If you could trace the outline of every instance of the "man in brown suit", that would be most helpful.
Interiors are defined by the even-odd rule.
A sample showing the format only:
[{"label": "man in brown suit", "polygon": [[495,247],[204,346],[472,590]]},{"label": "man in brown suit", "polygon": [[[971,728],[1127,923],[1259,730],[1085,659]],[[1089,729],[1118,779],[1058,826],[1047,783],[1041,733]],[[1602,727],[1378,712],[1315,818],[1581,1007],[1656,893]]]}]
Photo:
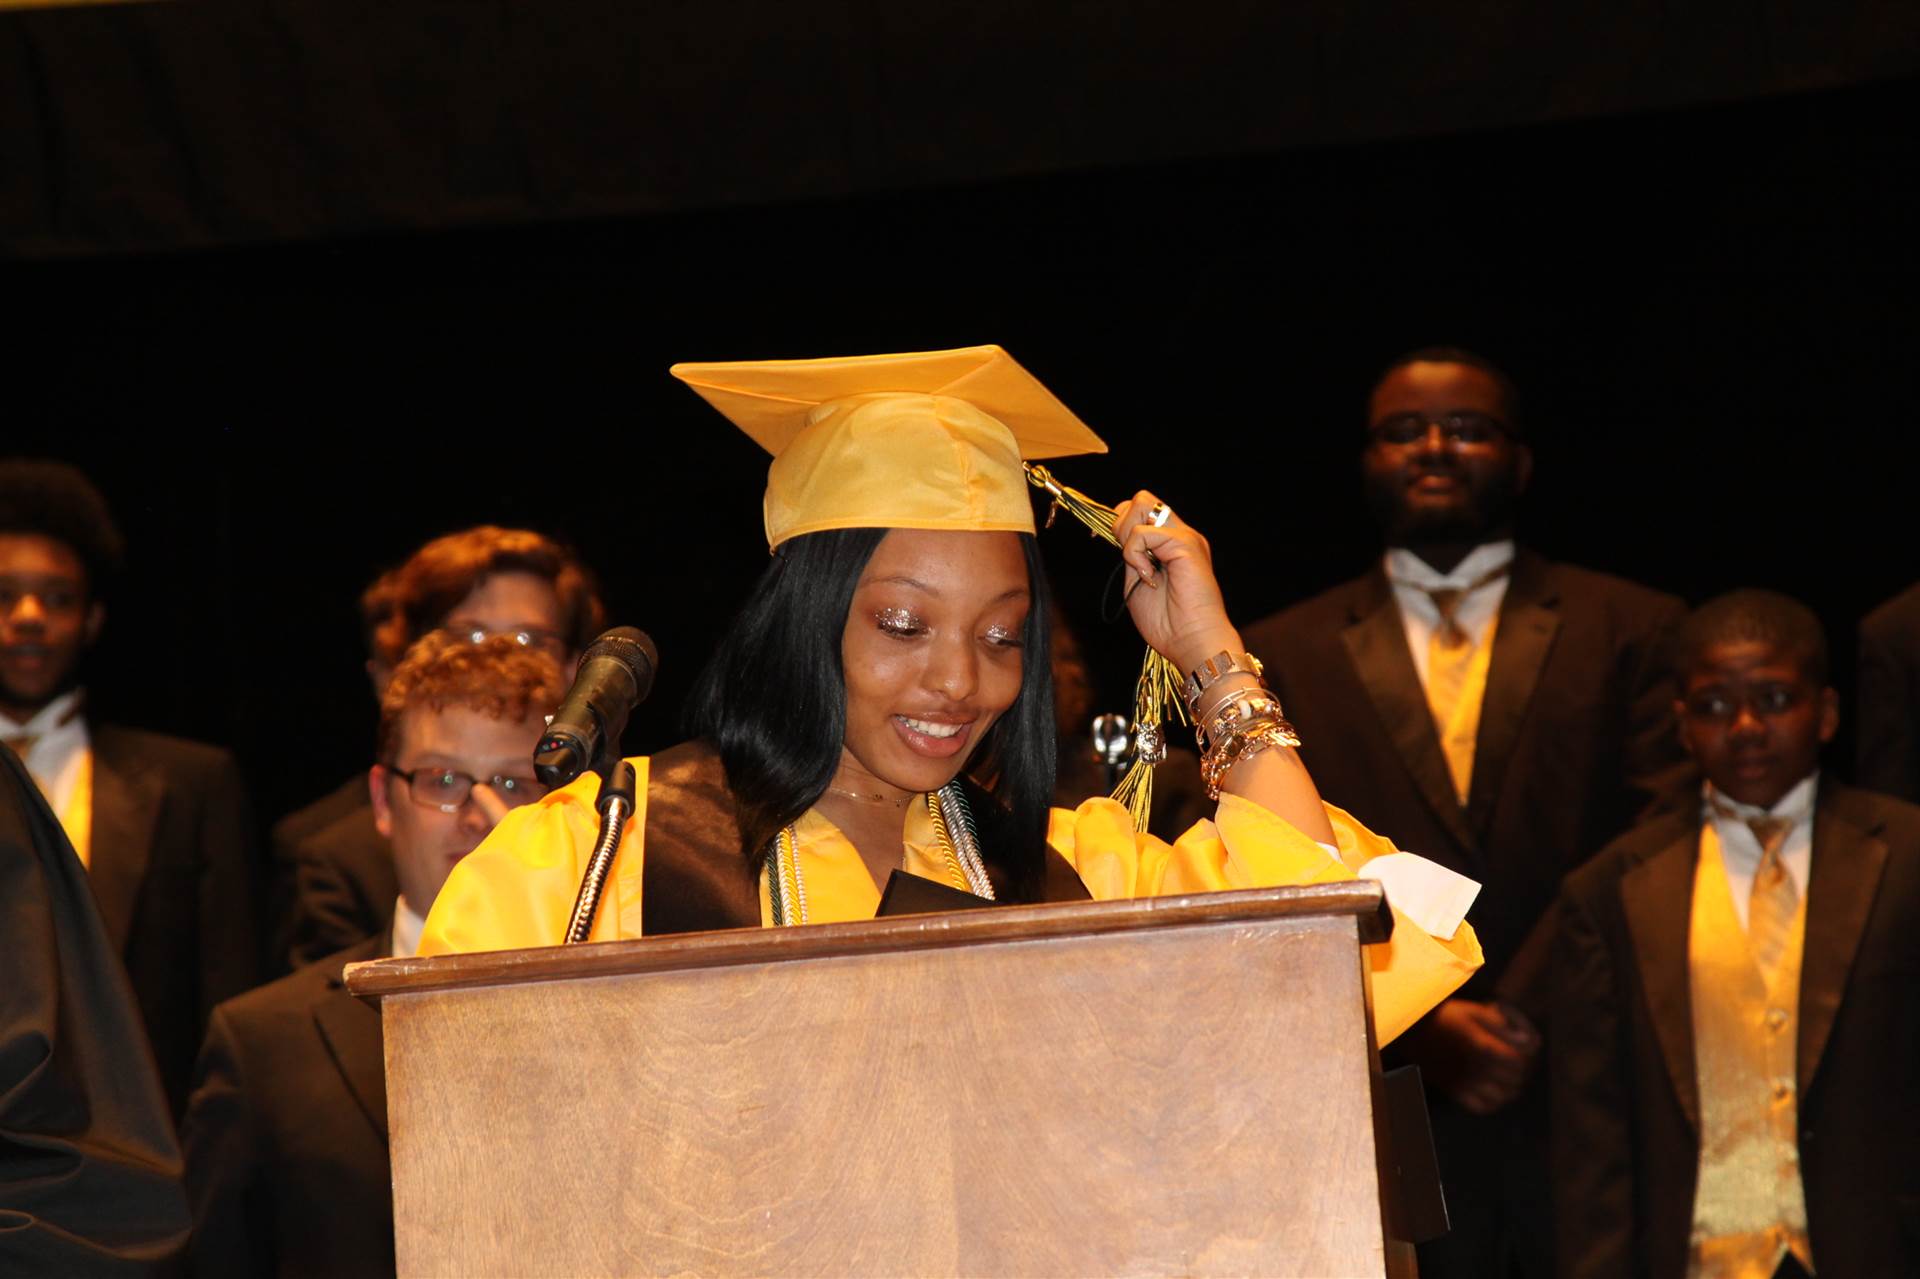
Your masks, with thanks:
[{"label": "man in brown suit", "polygon": [[58,462],[0,462],[0,737],[25,762],[84,865],[110,941],[123,958],[173,1111],[183,1110],[195,1055],[212,1005],[256,983],[259,965],[250,818],[237,764],[227,751],[182,739],[97,721],[88,709],[82,679],[85,659],[104,626],[123,544],[102,497],[79,471]]},{"label": "man in brown suit", "polygon": [[[434,538],[367,588],[360,605],[369,652],[366,668],[377,700],[401,657],[425,634],[440,631],[475,640],[498,634],[548,654],[569,671],[605,618],[593,573],[566,548],[538,532],[483,525]],[[379,933],[388,926],[398,886],[391,852],[375,827],[363,776],[356,776],[323,798],[280,820],[272,830],[276,926],[273,959],[297,968]]]},{"label": "man in brown suit", "polygon": [[310,1276],[391,1274],[395,1267],[381,1030],[378,1012],[347,994],[340,978],[347,963],[413,953],[427,911],[454,864],[480,842],[507,811],[544,793],[532,776],[531,751],[564,691],[559,666],[548,656],[501,635],[481,642],[437,633],[420,640],[394,671],[383,695],[378,762],[366,777],[374,823],[391,847],[399,888],[381,933],[215,1008],[183,1133],[197,1270],[208,1275]]},{"label": "man in brown suit", "polygon": [[1866,1278],[1920,1275],[1920,1115],[1913,1088],[1920,1071],[1920,807],[1841,785],[1818,770],[1819,753],[1839,721],[1819,622],[1803,606],[1767,592],[1735,592],[1700,609],[1681,632],[1682,734],[1709,783],[1692,805],[1627,834],[1565,881],[1554,965],[1555,1011],[1550,1043],[1558,1242],[1564,1274],[1573,1279],[1634,1274],[1659,1279],[1817,1274]]},{"label": "man in brown suit", "polygon": [[1551,1267],[1544,1186],[1545,1102],[1537,1090],[1518,1105],[1540,1042],[1534,973],[1545,974],[1545,944],[1525,948],[1536,959],[1514,963],[1566,874],[1657,802],[1677,803],[1689,774],[1671,732],[1672,691],[1663,663],[1664,640],[1684,611],[1680,601],[1620,579],[1548,560],[1514,543],[1514,507],[1531,479],[1532,458],[1513,385],[1499,369],[1469,352],[1439,347],[1407,356],[1390,367],[1371,392],[1363,469],[1367,498],[1385,535],[1387,552],[1369,572],[1252,627],[1246,637],[1305,742],[1301,752],[1324,796],[1405,848],[1480,881],[1484,887],[1471,915],[1487,956],[1484,970],[1414,1029],[1395,1050],[1422,1067],[1453,1232],[1420,1251],[1423,1276],[1543,1274]]}]

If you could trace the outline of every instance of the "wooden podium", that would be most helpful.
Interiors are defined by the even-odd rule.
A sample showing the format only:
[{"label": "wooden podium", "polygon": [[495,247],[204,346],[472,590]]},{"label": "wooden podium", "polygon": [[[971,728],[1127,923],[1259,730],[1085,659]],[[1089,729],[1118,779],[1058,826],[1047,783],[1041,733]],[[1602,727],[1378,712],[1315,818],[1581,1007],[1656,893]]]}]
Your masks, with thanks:
[{"label": "wooden podium", "polygon": [[1379,1068],[1360,947],[1392,927],[1378,884],[1361,882],[1102,903],[1013,907],[781,930],[744,930],[572,947],[366,963],[348,969],[349,990],[382,1005],[400,1275],[1377,1275],[1410,1272],[1410,1250],[1388,1239],[1378,1117]]}]

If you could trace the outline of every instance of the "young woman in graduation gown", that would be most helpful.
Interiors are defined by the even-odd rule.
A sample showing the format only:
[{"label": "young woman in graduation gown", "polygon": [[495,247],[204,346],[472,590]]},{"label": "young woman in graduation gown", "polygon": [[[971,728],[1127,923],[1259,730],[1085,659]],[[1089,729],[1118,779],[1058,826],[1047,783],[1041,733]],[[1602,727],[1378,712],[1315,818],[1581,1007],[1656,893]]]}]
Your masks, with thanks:
[{"label": "young woman in graduation gown", "polygon": [[[638,794],[590,939],[872,918],[888,875],[898,869],[1003,902],[1114,898],[1351,879],[1394,847],[1320,799],[1225,609],[1204,537],[1146,491],[1116,511],[1129,611],[1143,638],[1182,672],[1199,672],[1198,722],[1236,710],[1235,727],[1215,735],[1236,757],[1218,776],[1220,809],[1171,844],[1135,830],[1128,810],[1110,799],[1090,799],[1073,812],[1049,808],[1055,760],[1046,594],[1023,460],[1104,451],[1104,444],[997,346],[910,355],[692,366],[672,370],[772,453],[764,511],[772,559],[702,675],[689,707],[696,740],[634,763]],[[450,875],[425,926],[421,955],[560,944],[596,835],[598,778],[591,774],[506,818]],[[1459,920],[1472,885],[1435,883],[1448,873],[1400,853],[1387,885],[1397,922],[1392,941],[1370,948],[1378,1038],[1390,1039],[1462,983],[1481,959],[1470,927]]]}]

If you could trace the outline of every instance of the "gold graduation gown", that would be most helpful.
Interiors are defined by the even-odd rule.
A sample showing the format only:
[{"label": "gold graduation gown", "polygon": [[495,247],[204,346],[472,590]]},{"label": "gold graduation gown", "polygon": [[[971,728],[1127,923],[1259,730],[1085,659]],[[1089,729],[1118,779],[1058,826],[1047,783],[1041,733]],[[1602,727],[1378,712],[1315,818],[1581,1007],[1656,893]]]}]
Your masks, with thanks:
[{"label": "gold graduation gown", "polygon": [[[1337,855],[1258,804],[1225,794],[1215,818],[1198,822],[1172,844],[1134,829],[1127,809],[1107,798],[1051,811],[1048,898],[1088,896],[1098,900],[1350,880],[1372,859],[1398,850],[1338,808],[1326,808],[1337,838]],[[611,871],[590,941],[605,941],[699,928],[769,924],[771,916],[764,873],[753,883],[733,827],[717,759],[703,744],[691,743],[654,758],[635,758],[637,804]],[[429,955],[559,945],[598,831],[598,778],[591,775],[509,814],[480,846],[453,869],[426,922],[419,953]],[[1471,926],[1463,922],[1451,940],[1430,935],[1396,911],[1392,939],[1368,948],[1377,1037],[1384,1045],[1461,985],[1483,960]],[[855,847],[827,818],[811,810],[794,825],[812,923],[873,918],[880,894]],[[909,805],[903,861],[907,871],[951,883],[924,804]]]}]

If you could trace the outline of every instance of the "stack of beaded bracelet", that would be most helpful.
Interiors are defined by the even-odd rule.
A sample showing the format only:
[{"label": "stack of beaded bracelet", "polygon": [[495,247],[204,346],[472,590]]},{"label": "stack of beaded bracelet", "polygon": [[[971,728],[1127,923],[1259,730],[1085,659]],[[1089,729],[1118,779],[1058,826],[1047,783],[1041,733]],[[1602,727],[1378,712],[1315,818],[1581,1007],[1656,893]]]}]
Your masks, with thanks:
[{"label": "stack of beaded bracelet", "polygon": [[[1291,724],[1285,718],[1279,701],[1264,684],[1260,662],[1249,654],[1242,660],[1224,652],[1206,661],[1189,677],[1183,690],[1202,755],[1201,772],[1210,799],[1218,799],[1224,775],[1237,763],[1274,746],[1298,747],[1302,742]],[[1231,691],[1202,716],[1199,705],[1200,695],[1221,678],[1235,671],[1253,675],[1259,683]]]}]

